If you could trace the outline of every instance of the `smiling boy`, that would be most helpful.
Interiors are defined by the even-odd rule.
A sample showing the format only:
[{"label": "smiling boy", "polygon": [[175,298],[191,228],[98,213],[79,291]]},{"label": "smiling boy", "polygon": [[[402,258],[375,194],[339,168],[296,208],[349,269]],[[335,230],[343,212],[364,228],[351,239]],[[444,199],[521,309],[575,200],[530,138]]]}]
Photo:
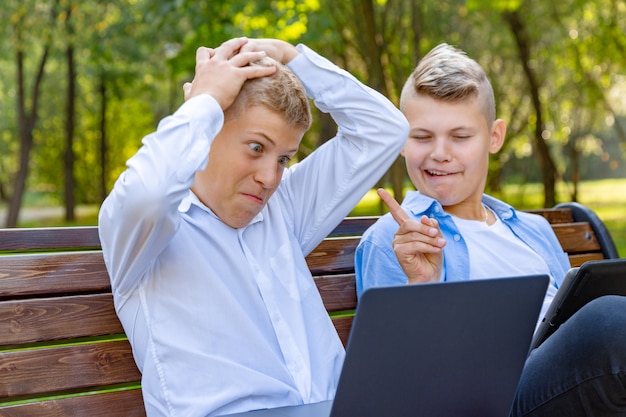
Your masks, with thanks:
[{"label": "smiling boy", "polygon": [[[409,121],[409,136],[402,151],[409,176],[417,191],[409,192],[400,206],[388,192],[379,189],[379,195],[391,210],[365,232],[356,252],[355,266],[358,294],[374,286],[398,285],[544,274],[551,277],[541,316],[549,305],[570,264],[547,220],[540,216],[522,212],[484,193],[488,170],[489,156],[501,150],[506,131],[505,123],[496,117],[493,91],[484,71],[477,63],[455,48],[443,43],[430,51],[420,62],[405,84],[401,96],[401,109]],[[609,296],[596,299],[577,312],[541,345],[529,353],[510,416],[625,416],[626,409],[626,297]],[[428,384],[428,376],[424,376],[424,384]]]},{"label": "smiling boy", "polygon": [[[401,109],[409,121],[409,136],[402,151],[408,174],[417,191],[408,193],[402,205],[411,214],[406,217],[420,221],[400,221],[401,225],[390,215],[385,216],[365,234],[356,252],[357,286],[359,294],[368,287],[383,284],[403,284],[407,282],[449,281],[535,273],[544,273],[561,280],[569,268],[569,261],[547,221],[539,216],[516,211],[508,205],[484,194],[490,154],[498,152],[502,146],[506,132],[505,121],[496,118],[495,103],[491,85],[481,67],[462,53],[443,43],[426,55],[406,82],[401,95]],[[557,282],[553,277],[544,307],[548,306],[557,288]],[[398,206],[384,190],[380,190],[384,201],[393,206]],[[492,256],[483,247],[501,247],[497,257]],[[391,212],[403,217],[403,211],[395,209]]]},{"label": "smiling boy", "polygon": [[[216,48],[198,49],[194,82],[184,85],[186,102],[172,115],[161,121],[156,131],[144,138],[142,147],[131,159],[100,210],[99,229],[105,261],[110,275],[116,310],[132,346],[134,358],[142,374],[142,390],[148,416],[208,416],[321,401],[333,398],[345,352],[306,265],[305,257],[333,229],[394,162],[407,136],[406,118],[386,99],[302,44],[297,47],[279,40],[236,38]],[[322,111],[330,112],[338,124],[337,135],[299,163],[288,166],[311,122],[308,94]]]}]

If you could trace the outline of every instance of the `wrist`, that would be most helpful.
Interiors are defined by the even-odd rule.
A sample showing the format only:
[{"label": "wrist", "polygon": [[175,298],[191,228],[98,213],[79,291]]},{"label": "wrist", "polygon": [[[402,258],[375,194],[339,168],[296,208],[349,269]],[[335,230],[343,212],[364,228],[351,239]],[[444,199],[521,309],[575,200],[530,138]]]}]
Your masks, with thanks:
[{"label": "wrist", "polygon": [[285,45],[283,49],[283,55],[282,64],[286,65],[292,60],[300,53],[295,46],[292,45],[286,42],[285,41]]}]

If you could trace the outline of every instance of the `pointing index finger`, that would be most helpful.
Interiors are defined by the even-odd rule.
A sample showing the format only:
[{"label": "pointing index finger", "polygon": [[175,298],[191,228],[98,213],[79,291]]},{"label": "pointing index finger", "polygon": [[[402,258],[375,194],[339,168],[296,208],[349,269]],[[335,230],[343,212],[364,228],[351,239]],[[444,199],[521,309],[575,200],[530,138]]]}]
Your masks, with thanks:
[{"label": "pointing index finger", "polygon": [[377,192],[379,196],[383,201],[388,208],[392,216],[399,225],[402,225],[406,221],[410,219],[406,212],[403,210],[399,204],[389,192],[382,188],[378,188]]}]

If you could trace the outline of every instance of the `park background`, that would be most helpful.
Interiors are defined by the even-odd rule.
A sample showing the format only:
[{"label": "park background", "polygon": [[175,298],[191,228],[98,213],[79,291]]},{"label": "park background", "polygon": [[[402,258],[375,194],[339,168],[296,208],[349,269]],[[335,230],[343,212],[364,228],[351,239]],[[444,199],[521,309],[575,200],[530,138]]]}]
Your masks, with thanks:
[{"label": "park background", "polygon": [[[498,115],[508,123],[507,139],[502,150],[491,158],[488,192],[522,209],[554,206],[557,202],[578,201],[595,211],[608,227],[623,258],[626,252],[626,0],[562,0],[554,3],[541,0],[476,0],[454,1],[430,0],[283,0],[279,1],[113,0],[102,2],[83,0],[3,0],[0,16],[0,222],[0,227],[27,227],[96,224],[98,207],[146,134],[154,130],[159,120],[175,111],[182,102],[182,84],[193,78],[195,51],[199,46],[213,47],[234,36],[275,37],[294,43],[305,43],[397,103],[402,85],[420,58],[434,46],[444,41],[464,50],[484,67],[494,86]],[[301,159],[334,134],[336,127],[327,115],[314,111],[315,123],[304,139],[296,159]],[[410,186],[400,157],[379,184],[390,189],[399,201]],[[379,215],[383,208],[373,192],[365,196],[352,215]]]}]

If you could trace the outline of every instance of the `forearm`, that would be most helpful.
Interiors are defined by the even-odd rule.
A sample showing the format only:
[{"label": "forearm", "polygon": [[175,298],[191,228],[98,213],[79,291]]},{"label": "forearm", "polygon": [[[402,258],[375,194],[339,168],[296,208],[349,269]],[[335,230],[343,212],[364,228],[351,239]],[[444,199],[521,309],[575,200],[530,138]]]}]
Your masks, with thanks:
[{"label": "forearm", "polygon": [[[383,96],[360,82],[350,74],[304,46],[299,44],[300,55],[293,59],[288,65],[301,80],[309,95],[321,111],[329,112],[339,127],[337,136],[326,143],[303,161],[295,172],[294,177],[306,176],[308,189],[300,193],[295,189],[290,195],[293,199],[303,198],[302,206],[311,211],[297,214],[293,217],[307,219],[309,215],[316,216],[312,224],[304,225],[308,232],[317,231],[320,236],[329,231],[322,228],[327,225],[331,228],[345,216],[368,190],[372,188],[397,158],[408,134],[408,124],[405,118],[393,104]],[[312,202],[312,196],[320,199]],[[319,236],[314,236],[313,245]]]},{"label": "forearm", "polygon": [[188,193],[196,171],[205,167],[212,139],[222,126],[223,116],[221,110],[213,99],[205,95],[186,102],[174,115],[163,120],[156,131],[144,138],[142,147],[127,163],[128,167],[117,181],[112,191],[103,204],[99,216],[99,231],[105,258],[114,289],[124,292],[132,287],[163,249],[178,226],[179,218],[178,207],[181,201]]},{"label": "forearm", "polygon": [[[358,142],[367,142],[369,146],[378,146],[392,149],[387,153],[395,158],[404,144],[408,134],[408,123],[400,111],[383,95],[357,80],[353,75],[333,64],[304,45],[298,45],[299,55],[288,63],[288,67],[297,75],[304,85],[309,96],[314,99],[315,104],[318,109],[331,115],[339,127],[339,135],[354,141],[358,147]],[[381,157],[388,156],[382,153]]]}]

